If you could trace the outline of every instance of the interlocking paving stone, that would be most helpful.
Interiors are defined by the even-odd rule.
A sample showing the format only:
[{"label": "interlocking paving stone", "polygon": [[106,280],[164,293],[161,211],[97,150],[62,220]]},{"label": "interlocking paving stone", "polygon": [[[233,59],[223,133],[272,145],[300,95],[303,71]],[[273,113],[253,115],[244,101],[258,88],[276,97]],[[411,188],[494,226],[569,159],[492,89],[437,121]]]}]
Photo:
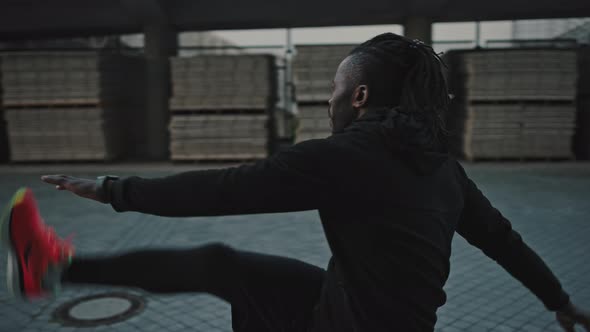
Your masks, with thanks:
[{"label": "interlocking paving stone", "polygon": [[[189,165],[53,165],[35,166],[0,166],[0,202],[5,203],[19,186],[33,187],[45,220],[63,236],[73,233],[77,252],[81,254],[103,253],[107,254],[147,247],[190,247],[212,242],[223,242],[240,249],[288,256],[325,267],[330,254],[316,212],[199,218],[166,218],[144,215],[135,212],[117,213],[108,206],[79,198],[68,192],[59,192],[39,180],[39,175],[62,173],[89,178],[108,173],[124,175],[158,176],[200,167]],[[590,163],[466,164],[467,172],[498,209],[510,220],[526,241],[551,267],[575,302],[590,309],[590,240],[590,201]],[[229,305],[212,296],[200,294],[154,295],[138,289],[123,289],[112,287],[68,287],[55,299],[27,303],[9,299],[3,285],[0,294],[0,331],[214,331],[231,331],[231,315]],[[548,312],[537,298],[496,264],[457,235],[453,240],[450,277],[445,287],[449,300],[438,312],[437,332],[480,331],[526,332],[531,331],[560,331],[552,313]],[[108,326],[80,329],[64,327],[51,320],[52,311],[65,301],[80,297],[115,290],[122,290],[147,297],[145,312],[126,321]],[[5,274],[5,264],[1,260],[0,273]]]}]

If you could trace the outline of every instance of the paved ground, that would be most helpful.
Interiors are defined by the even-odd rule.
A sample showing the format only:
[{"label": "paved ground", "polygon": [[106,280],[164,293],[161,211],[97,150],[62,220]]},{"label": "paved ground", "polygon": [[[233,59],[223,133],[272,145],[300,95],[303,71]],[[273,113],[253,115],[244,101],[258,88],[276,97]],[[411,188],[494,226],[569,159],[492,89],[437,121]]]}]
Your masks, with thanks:
[{"label": "paved ground", "polygon": [[[5,203],[19,186],[30,186],[35,190],[44,218],[63,235],[74,233],[78,253],[113,253],[132,248],[151,247],[189,247],[220,240],[238,248],[295,257],[325,267],[329,253],[316,212],[231,217],[170,219],[133,213],[117,213],[108,206],[78,198],[67,192],[58,192],[38,179],[41,174],[63,173],[80,176],[93,176],[106,173],[143,175],[148,177],[195,168],[191,165],[93,165],[54,165],[37,166],[0,166],[0,201]],[[590,164],[479,164],[466,166],[469,174],[522,235],[526,242],[542,256],[560,279],[575,302],[590,309]],[[437,332],[470,331],[559,331],[553,317],[534,296],[493,262],[457,235],[453,244],[451,275],[446,286],[449,302],[438,311]],[[90,331],[230,331],[229,306],[215,298],[205,295],[154,296],[137,290],[128,291],[147,297],[147,309],[141,314],[124,322],[105,327],[80,329]],[[57,300],[25,303],[9,299],[3,286],[0,292],[0,331],[74,331],[51,321],[51,313],[57,306],[70,299],[111,290],[106,288],[73,288],[65,290]],[[0,270],[3,276],[5,268],[2,263]]]}]

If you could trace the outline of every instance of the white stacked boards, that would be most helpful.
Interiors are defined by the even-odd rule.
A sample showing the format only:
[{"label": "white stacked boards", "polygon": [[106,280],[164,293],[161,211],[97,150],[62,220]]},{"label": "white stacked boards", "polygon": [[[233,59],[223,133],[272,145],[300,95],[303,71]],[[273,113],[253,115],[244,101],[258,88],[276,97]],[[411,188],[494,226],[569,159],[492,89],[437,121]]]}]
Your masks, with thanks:
[{"label": "white stacked boards", "polygon": [[574,140],[574,151],[577,159],[584,160],[590,160],[590,46],[585,46],[587,47],[580,48],[578,54],[578,68],[579,68],[577,104],[577,128]]},{"label": "white stacked boards", "polygon": [[192,57],[176,57],[171,59],[172,87],[173,92],[170,101],[171,119],[169,127],[171,159],[176,161],[201,160],[228,161],[226,160],[244,161],[267,157],[274,135],[272,124],[273,109],[276,101],[276,76],[273,56],[265,55],[200,55]]},{"label": "white stacked boards", "polygon": [[299,142],[311,139],[325,138],[331,135],[331,129],[329,124],[328,107],[327,103],[323,103],[314,105],[313,104],[301,105],[298,106],[297,128],[296,137],[296,142]]},{"label": "white stacked boards", "polygon": [[[9,147],[8,143],[7,130],[6,121],[4,115],[3,105],[2,100],[2,85],[0,84],[0,162],[3,163],[9,161]],[[2,73],[0,69],[0,82],[1,82]],[[2,59],[0,56],[0,62]]]},{"label": "white stacked boards", "polygon": [[104,54],[94,51],[61,51],[59,52],[24,52],[3,54],[1,62],[4,116],[6,122],[11,161],[81,161],[117,159],[129,153],[133,148],[133,135],[129,125],[143,109],[143,77],[145,70],[144,60],[140,57],[117,54]]},{"label": "white stacked boards", "polygon": [[575,49],[488,49],[486,50],[452,51],[446,55],[445,60],[450,66],[449,78],[450,92],[455,96],[446,117],[447,125],[451,132],[451,149],[455,154],[468,160],[503,159],[573,159],[572,140],[576,125],[576,107],[577,57]]},{"label": "white stacked boards", "polygon": [[298,105],[298,126],[296,134],[296,142],[300,142],[306,140],[314,138],[325,138],[331,134],[328,117],[328,101],[331,96],[331,87],[333,78],[340,63],[354,47],[354,45],[301,45],[296,47],[296,54],[294,59],[293,70],[296,90],[296,98]]}]

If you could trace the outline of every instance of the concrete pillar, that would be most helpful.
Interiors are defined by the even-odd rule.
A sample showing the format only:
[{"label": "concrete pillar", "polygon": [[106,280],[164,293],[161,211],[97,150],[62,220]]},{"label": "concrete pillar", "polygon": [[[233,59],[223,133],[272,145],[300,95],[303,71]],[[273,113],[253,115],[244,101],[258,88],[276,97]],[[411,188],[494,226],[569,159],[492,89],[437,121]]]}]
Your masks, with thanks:
[{"label": "concrete pillar", "polygon": [[424,17],[409,17],[405,20],[404,27],[404,36],[413,39],[418,39],[429,45],[433,44],[432,43],[432,20],[428,18]]},{"label": "concrete pillar", "polygon": [[476,21],[475,31],[476,43],[476,48],[480,48],[481,46],[481,23],[478,21]]},{"label": "concrete pillar", "polygon": [[144,158],[151,160],[165,160],[169,159],[169,139],[168,126],[170,117],[169,106],[169,100],[171,93],[170,65],[169,57],[177,55],[178,51],[178,34],[172,27],[161,24],[148,25],[144,29],[144,42],[146,62],[146,95],[145,99],[146,103],[143,114],[144,132],[143,148],[141,153]]}]

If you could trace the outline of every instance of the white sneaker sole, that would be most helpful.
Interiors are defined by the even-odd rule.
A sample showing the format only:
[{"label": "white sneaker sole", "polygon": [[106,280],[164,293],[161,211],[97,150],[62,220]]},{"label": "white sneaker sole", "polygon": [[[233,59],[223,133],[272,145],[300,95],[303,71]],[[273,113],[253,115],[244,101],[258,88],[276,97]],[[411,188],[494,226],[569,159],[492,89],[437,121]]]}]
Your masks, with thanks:
[{"label": "white sneaker sole", "polygon": [[10,239],[10,231],[11,211],[17,196],[22,189],[19,189],[5,208],[0,218],[0,241],[7,252],[6,280],[8,293],[13,297],[23,298],[21,291],[21,280],[19,270],[18,259],[16,253],[14,252],[12,243]]}]

